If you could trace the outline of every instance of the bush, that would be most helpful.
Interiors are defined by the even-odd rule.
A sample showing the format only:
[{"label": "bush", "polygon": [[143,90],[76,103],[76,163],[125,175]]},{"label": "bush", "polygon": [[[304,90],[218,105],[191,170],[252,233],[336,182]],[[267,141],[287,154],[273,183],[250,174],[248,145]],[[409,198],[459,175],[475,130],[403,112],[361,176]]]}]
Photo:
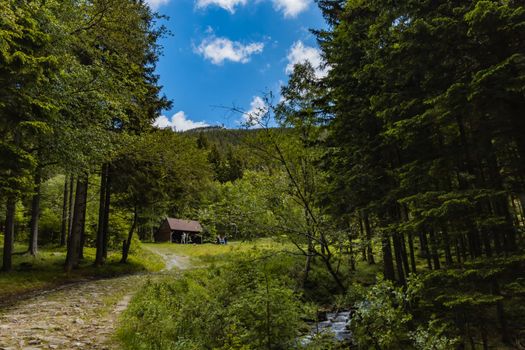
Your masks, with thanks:
[{"label": "bush", "polygon": [[272,259],[259,260],[255,255],[251,254],[236,259],[224,266],[188,272],[181,278],[171,278],[158,282],[150,282],[137,294],[124,316],[119,335],[127,349],[251,349],[288,349],[295,348],[300,329],[305,325],[301,319],[306,310],[298,294],[293,291],[292,283]]},{"label": "bush", "polygon": [[415,275],[411,276],[406,287],[395,286],[391,281],[385,280],[379,275],[376,283],[368,288],[356,284],[350,290],[347,296],[347,302],[355,307],[355,311],[351,323],[353,339],[360,349],[374,348],[387,349],[398,349],[437,350],[454,349],[458,339],[446,337],[445,332],[447,325],[437,320],[432,320],[427,324],[419,325],[415,331],[411,330],[417,325],[414,321],[412,312],[413,306],[418,298],[423,285],[421,279]]},{"label": "bush", "polygon": [[58,242],[60,238],[61,226],[61,218],[55,215],[51,209],[47,208],[43,208],[41,212],[39,224],[39,240],[43,243]]}]

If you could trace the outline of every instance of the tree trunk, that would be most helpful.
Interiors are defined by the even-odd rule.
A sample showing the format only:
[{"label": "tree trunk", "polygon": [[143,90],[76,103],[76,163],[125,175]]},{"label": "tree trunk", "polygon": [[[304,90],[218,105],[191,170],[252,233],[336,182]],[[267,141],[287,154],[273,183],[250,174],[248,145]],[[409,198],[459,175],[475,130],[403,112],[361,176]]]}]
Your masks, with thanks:
[{"label": "tree trunk", "polygon": [[82,199],[84,204],[82,208],[80,209],[82,210],[81,217],[81,229],[80,233],[79,252],[79,259],[82,260],[84,259],[84,249],[86,238],[85,232],[86,214],[87,209],[88,191],[88,179],[86,176],[86,189],[83,194],[84,198]]},{"label": "tree trunk", "polygon": [[525,193],[520,193],[518,196],[520,203],[521,210],[521,214],[522,222],[525,222]]},{"label": "tree trunk", "polygon": [[367,257],[366,244],[363,244],[364,241],[366,241],[366,237],[364,231],[362,213],[362,211],[358,216],[360,239],[361,237],[361,260],[363,261],[367,261]]},{"label": "tree trunk", "polygon": [[69,184],[69,180],[67,175],[65,175],[65,177],[63,195],[62,219],[62,221],[60,239],[60,245],[61,247],[65,246],[66,242],[67,233],[68,227],[68,201],[69,193],[68,195]]},{"label": "tree trunk", "polygon": [[[486,228],[482,228],[480,233],[482,233],[480,235],[482,238],[485,249],[485,253],[488,258],[492,257],[492,249],[491,247],[490,238]],[[498,236],[498,232],[493,232],[494,236]]]},{"label": "tree trunk", "polygon": [[101,177],[100,192],[99,201],[98,222],[96,244],[96,254],[95,265],[99,266],[105,263],[104,253],[104,229],[105,207],[106,195],[107,173],[107,164],[103,164],[101,171]]},{"label": "tree trunk", "polygon": [[351,235],[350,234],[348,238],[349,240],[349,246],[348,250],[349,258],[350,271],[355,272],[356,270],[356,261],[355,259],[353,247]]},{"label": "tree trunk", "polygon": [[38,234],[40,211],[41,187],[41,179],[42,171],[40,167],[37,167],[35,175],[35,192],[32,198],[31,211],[30,230],[29,252],[32,256],[36,256],[38,252]]},{"label": "tree trunk", "polygon": [[[477,230],[475,228],[471,228],[467,234],[468,240],[469,253],[471,257],[471,259],[474,259],[482,256],[482,249],[480,241],[480,237]],[[471,223],[472,227],[474,227],[475,226]]]},{"label": "tree trunk", "polygon": [[461,255],[463,262],[467,261],[467,251],[465,239],[465,235],[461,235],[459,238],[459,244],[461,252]]},{"label": "tree trunk", "polygon": [[486,328],[484,324],[483,325],[482,323],[480,332],[481,334],[482,342],[482,346],[483,350],[489,350],[488,336]]},{"label": "tree trunk", "polygon": [[420,247],[420,257],[424,257],[426,259],[427,263],[428,269],[431,270],[433,269],[432,265],[431,256],[429,249],[428,241],[426,233],[424,231],[420,231],[419,235]]},{"label": "tree trunk", "polygon": [[309,275],[311,268],[311,264],[313,256],[312,238],[308,238],[308,242],[307,255],[306,257],[304,271],[301,283],[302,283],[302,287],[304,287],[308,281]]},{"label": "tree trunk", "polygon": [[508,200],[507,198],[501,198],[501,197],[496,200],[496,205],[497,213],[505,218],[506,223],[503,234],[504,232],[505,242],[507,243],[506,248],[506,252],[512,252],[516,251],[517,245],[517,240],[516,227],[514,227],[513,222],[511,211],[509,207]]},{"label": "tree trunk", "polygon": [[443,227],[442,230],[443,238],[443,242],[445,254],[445,263],[447,267],[449,267],[453,265],[453,260],[451,246],[450,237],[448,231],[446,227]]},{"label": "tree trunk", "polygon": [[67,249],[67,253],[65,267],[65,272],[70,273],[74,268],[78,267],[79,261],[79,247],[82,228],[84,209],[86,205],[85,201],[85,194],[87,191],[87,177],[80,177],[77,181],[74,209],[72,224],[72,228],[69,237]]},{"label": "tree trunk", "polygon": [[[414,237],[413,232],[409,232],[408,235],[409,254],[410,258],[410,263],[411,271],[415,274],[417,269],[416,266],[416,262],[414,248]],[[401,219],[402,217],[403,221],[408,222],[409,220],[409,212],[408,207],[404,204],[400,206]],[[406,249],[406,245],[403,237],[403,247],[405,251],[405,257],[407,257]],[[408,263],[407,261],[406,272],[410,271],[408,267]]]},{"label": "tree trunk", "polygon": [[412,272],[415,273],[417,272],[415,255],[414,246],[414,240],[413,233],[410,232],[408,235],[409,250]]},{"label": "tree trunk", "polygon": [[403,262],[403,264],[406,276],[408,276],[410,272],[409,262],[408,260],[408,256],[406,248],[406,242],[404,234],[400,233],[399,234],[401,246],[401,250]]},{"label": "tree trunk", "polygon": [[12,270],[12,259],[14,240],[14,228],[16,208],[16,196],[11,194],[7,198],[6,213],[5,232],[4,236],[3,259],[3,263],[2,270],[6,272]]},{"label": "tree trunk", "polygon": [[266,288],[266,296],[265,300],[266,308],[266,339],[267,349],[270,350],[272,349],[272,345],[271,318],[270,297],[269,282],[268,275],[266,272],[265,276]]},{"label": "tree trunk", "polygon": [[402,285],[406,285],[406,280],[403,265],[404,264],[402,254],[401,240],[399,235],[400,234],[396,232],[393,236],[394,251],[395,257],[398,276],[399,281]]},{"label": "tree trunk", "polygon": [[[503,302],[499,300],[496,304],[496,310],[498,322],[499,322],[502,339],[503,343],[510,344],[510,339],[508,331],[507,322],[504,309]],[[498,281],[496,277],[493,277],[492,282],[492,294],[497,296],[501,296],[501,293]]]},{"label": "tree trunk", "polygon": [[137,211],[135,208],[134,213],[133,222],[129,232],[128,235],[127,240],[124,240],[123,242],[122,257],[120,263],[127,263],[127,261],[131,244],[132,240],[133,234],[135,230],[137,222]]},{"label": "tree trunk", "polygon": [[520,215],[520,211],[521,211],[518,207],[516,200],[513,195],[509,195],[508,201],[509,201],[511,206],[513,215],[512,214],[514,228],[515,227],[518,228],[521,226]]},{"label": "tree trunk", "polygon": [[460,238],[456,238],[455,247],[456,258],[459,265],[463,265],[462,264],[461,247],[459,241],[460,243]]},{"label": "tree trunk", "polygon": [[392,281],[395,281],[395,277],[393,261],[390,239],[388,236],[382,238],[382,246],[383,260],[384,274],[385,278]]},{"label": "tree trunk", "polygon": [[106,260],[108,255],[109,235],[109,222],[111,199],[111,165],[107,163],[106,175],[105,198],[104,208],[103,229],[103,259]]},{"label": "tree trunk", "polygon": [[370,265],[375,264],[375,260],[374,258],[372,246],[372,236],[370,223],[369,219],[368,212],[364,211],[363,210],[364,231],[365,229],[366,238],[367,242],[366,246],[367,252],[367,260]]},{"label": "tree trunk", "polygon": [[302,281],[302,286],[304,287],[308,280],[311,267],[312,260],[314,255],[313,236],[314,235],[311,229],[312,225],[311,224],[311,219],[307,210],[305,208],[303,212],[306,223],[307,229],[308,227],[307,238],[308,242],[307,253]]},{"label": "tree trunk", "polygon": [[339,288],[342,293],[345,294],[346,292],[346,288],[341,280],[340,276],[338,274],[333,268],[331,261],[330,256],[327,256],[321,255],[321,257],[326,266],[328,271]]},{"label": "tree trunk", "polygon": [[70,181],[69,186],[69,198],[68,219],[68,226],[67,239],[68,243],[71,235],[73,223],[74,210],[75,206],[75,197],[74,199],[75,193],[75,180],[73,175],[71,175],[69,181]]},{"label": "tree trunk", "polygon": [[434,229],[433,228],[429,230],[430,240],[431,251],[432,259],[434,267],[436,270],[440,269],[440,264],[438,248],[438,244]]}]

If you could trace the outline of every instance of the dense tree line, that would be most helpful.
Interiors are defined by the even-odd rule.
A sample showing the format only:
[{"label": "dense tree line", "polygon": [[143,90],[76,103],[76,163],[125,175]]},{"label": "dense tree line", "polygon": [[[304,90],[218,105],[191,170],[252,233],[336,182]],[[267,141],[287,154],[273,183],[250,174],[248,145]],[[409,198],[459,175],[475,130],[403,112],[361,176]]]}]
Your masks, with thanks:
[{"label": "dense tree line", "polygon": [[157,22],[159,17],[142,1],[113,1],[105,0],[85,2],[63,1],[10,0],[0,3],[0,86],[0,174],[0,195],[5,205],[3,270],[11,270],[17,206],[30,207],[29,254],[38,254],[40,205],[42,184],[64,173],[60,244],[67,245],[66,271],[71,271],[83,257],[83,247],[86,243],[86,213],[89,196],[95,179],[100,179],[100,207],[96,240],[97,264],[102,264],[107,255],[109,214],[114,192],[116,198],[127,195],[134,190],[119,187],[120,170],[128,176],[139,175],[121,167],[125,161],[128,167],[134,163],[127,158],[137,155],[135,145],[147,142],[153,121],[162,109],[169,106],[169,101],[159,95],[160,88],[154,70],[160,50],[156,40],[166,32]]},{"label": "dense tree line", "polygon": [[[333,31],[318,33],[328,63],[332,69],[327,83],[331,88],[333,142],[339,147],[333,155],[334,183],[344,188],[346,196],[338,197],[366,215],[377,217],[379,226],[387,228],[382,252],[388,256],[392,245],[396,264],[385,262],[385,274],[389,279],[397,278],[401,281],[415,266],[403,263],[404,254],[400,249],[405,235],[410,242],[418,235],[430,268],[439,269],[442,263],[437,251],[443,249],[446,266],[467,260],[516,250],[519,222],[523,215],[523,151],[521,135],[524,129],[519,111],[523,100],[522,72],[523,44],[520,28],[524,19],[524,9],[516,3],[501,4],[493,1],[481,1],[460,5],[453,2],[425,3],[405,1],[394,5],[372,2],[366,5],[350,2],[338,12],[327,6],[325,13],[336,24]],[[408,253],[414,261],[412,249]]]},{"label": "dense tree line", "polygon": [[[358,1],[318,0],[330,29],[316,32],[328,69],[327,78],[318,78],[310,64],[296,66],[288,84],[281,91],[282,101],[276,105],[268,95],[265,109],[250,118],[258,128],[243,139],[244,146],[259,157],[259,174],[247,173],[244,178],[222,190],[228,201],[209,207],[215,215],[235,223],[241,234],[285,236],[306,259],[301,285],[308,287],[308,272],[312,263],[324,266],[338,293],[355,290],[350,284],[363,262],[370,266],[379,264],[385,279],[410,290],[415,274],[422,276],[420,294],[423,301],[401,312],[419,316],[412,323],[428,321],[431,315],[447,325],[449,337],[460,336],[460,344],[474,348],[477,341],[485,347],[498,340],[510,344],[519,331],[523,283],[524,176],[525,152],[523,147],[525,90],[523,26],[525,22],[525,8],[520,1]],[[405,348],[409,336],[387,341],[378,334],[363,336],[363,343],[372,344],[385,340],[384,348]],[[394,292],[394,286],[382,281],[378,286],[378,293]],[[375,323],[375,328],[382,318],[375,314]],[[348,270],[340,269],[342,261]]]},{"label": "dense tree line", "polygon": [[[513,305],[520,299],[509,287],[521,274],[521,257],[525,207],[523,199],[525,152],[523,147],[525,90],[525,44],[523,34],[525,9],[521,1],[318,1],[331,28],[317,33],[330,72],[325,80],[327,94],[318,101],[329,116],[330,146],[325,166],[330,175],[329,205],[335,215],[348,218],[358,229],[358,237],[366,241],[362,257],[373,263],[375,258],[369,242],[372,237],[380,244],[384,277],[404,285],[411,273],[445,270],[428,275],[428,297],[435,299],[433,311],[439,310],[454,322],[467,343],[472,343],[472,328],[480,332],[483,346],[487,346],[487,335],[491,332],[481,320],[490,317],[492,307],[496,314],[494,322],[504,341],[510,342],[504,304]],[[507,284],[503,298],[501,283]],[[426,268],[417,263],[424,258]]]}]

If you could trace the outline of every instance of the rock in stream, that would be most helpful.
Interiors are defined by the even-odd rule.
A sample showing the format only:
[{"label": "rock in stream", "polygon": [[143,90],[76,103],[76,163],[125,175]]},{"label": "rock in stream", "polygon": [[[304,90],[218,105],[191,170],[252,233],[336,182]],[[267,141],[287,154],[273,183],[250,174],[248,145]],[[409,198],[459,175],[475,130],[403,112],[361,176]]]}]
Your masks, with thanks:
[{"label": "rock in stream", "polygon": [[351,311],[341,311],[339,312],[326,313],[326,320],[317,323],[313,325],[309,334],[301,338],[301,343],[305,345],[309,344],[314,336],[318,334],[327,333],[332,333],[336,341],[347,342],[351,340],[351,333],[349,327],[351,320]]}]

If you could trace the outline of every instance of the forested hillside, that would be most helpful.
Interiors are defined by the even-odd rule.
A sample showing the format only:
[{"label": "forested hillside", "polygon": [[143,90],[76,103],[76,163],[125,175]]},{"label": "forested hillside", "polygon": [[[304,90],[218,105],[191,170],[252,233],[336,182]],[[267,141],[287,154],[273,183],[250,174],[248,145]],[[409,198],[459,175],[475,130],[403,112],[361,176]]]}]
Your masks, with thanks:
[{"label": "forested hillside", "polygon": [[[321,49],[326,75],[308,61],[295,65],[275,104],[274,91],[263,98],[264,106],[247,112],[234,108],[245,120],[239,130],[210,127],[181,132],[153,127],[155,119],[172,104],[161,92],[155,69],[161,50],[159,39],[167,35],[158,15],[142,1],[6,0],[0,3],[0,241],[3,247],[0,300],[86,277],[103,277],[162,269],[160,260],[190,271],[139,278],[128,285],[130,304],[118,323],[120,345],[128,349],[517,349],[525,348],[525,29],[525,4],[511,0],[440,1],[317,0],[328,27],[313,31]],[[204,227],[202,247],[149,244],[165,217],[198,220]],[[341,325],[337,332],[319,331],[328,321]],[[218,236],[232,246],[215,246]]]}]

